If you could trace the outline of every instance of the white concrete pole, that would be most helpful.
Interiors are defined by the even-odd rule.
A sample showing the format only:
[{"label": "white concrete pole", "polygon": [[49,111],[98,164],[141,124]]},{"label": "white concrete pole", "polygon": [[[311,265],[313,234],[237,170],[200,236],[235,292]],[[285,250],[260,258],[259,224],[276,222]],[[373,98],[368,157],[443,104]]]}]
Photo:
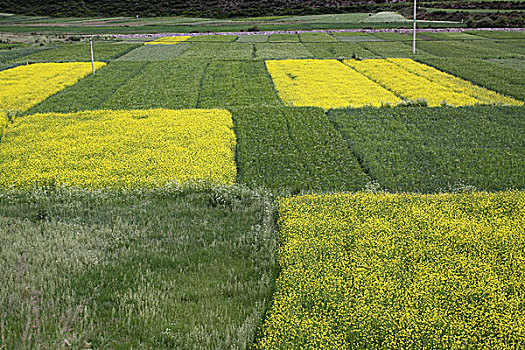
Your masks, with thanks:
[{"label": "white concrete pole", "polygon": [[90,37],[90,43],[91,55],[92,67],[92,71],[94,75],[95,73],[94,56],[93,49],[93,44],[92,37]]},{"label": "white concrete pole", "polygon": [[414,8],[413,25],[413,54],[417,53],[416,52],[416,15],[417,7],[416,0],[414,0]]}]

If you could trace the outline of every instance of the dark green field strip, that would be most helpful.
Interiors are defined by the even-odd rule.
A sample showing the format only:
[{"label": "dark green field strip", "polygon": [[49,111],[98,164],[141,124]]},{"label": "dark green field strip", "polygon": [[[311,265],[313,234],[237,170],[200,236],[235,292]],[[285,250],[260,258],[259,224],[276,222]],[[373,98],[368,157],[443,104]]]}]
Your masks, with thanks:
[{"label": "dark green field strip", "polygon": [[[31,62],[48,62],[79,61],[91,61],[91,55],[90,46],[88,42],[80,44],[70,44],[61,46],[53,49],[40,52],[22,58]],[[135,48],[140,46],[136,44],[112,43],[99,43],[95,42],[93,45],[94,55],[96,61],[108,61],[119,57]]]},{"label": "dark green field strip", "polygon": [[193,108],[197,105],[200,82],[206,66],[209,62],[196,60],[182,60],[178,60],[154,62],[150,62],[140,73],[123,85],[99,107],[101,108],[116,109],[136,109],[159,108]]},{"label": "dark green field strip", "polygon": [[255,43],[255,57],[258,59],[273,59],[296,58],[309,58],[313,57],[306,47],[301,43]]},{"label": "dark green field strip", "polygon": [[62,348],[66,338],[70,348],[119,349],[245,349],[251,344],[271,297],[276,272],[273,204],[266,194],[234,187],[221,189],[178,189],[114,193],[51,189],[4,193],[0,198],[0,238],[3,242],[0,257],[0,305],[2,309],[2,344],[8,348]]},{"label": "dark green field strip", "polygon": [[335,37],[329,34],[325,33],[303,33],[299,35],[299,37],[300,41],[305,43],[308,42],[335,42],[337,41]]},{"label": "dark green field strip", "polygon": [[375,36],[369,35],[363,33],[363,35],[337,35],[335,36],[338,42],[372,42],[383,41],[385,40]]},{"label": "dark green field strip", "polygon": [[2,50],[0,50],[0,62],[5,63],[9,62],[24,61],[25,57],[42,51],[51,49],[52,47],[45,46],[41,47],[35,46],[29,47],[24,47]]},{"label": "dark green field strip", "polygon": [[167,45],[145,45],[137,48],[118,58],[117,61],[149,61],[170,60],[178,57],[192,46],[190,43],[177,43],[179,44]]},{"label": "dark green field strip", "polygon": [[444,58],[418,57],[418,60],[442,70],[490,89],[516,98],[525,102],[525,86],[523,83],[525,80],[525,72],[523,71],[485,60],[470,58]]},{"label": "dark green field strip", "polygon": [[333,127],[323,110],[315,108],[300,108],[283,107],[279,108],[245,108],[232,110],[238,142],[237,147],[238,181],[256,187],[265,187],[280,192],[293,192],[313,190],[322,191],[346,191],[363,189],[370,179],[361,168],[358,162],[339,133]]},{"label": "dark green field strip", "polygon": [[507,67],[523,71],[525,70],[525,60],[521,59],[489,59],[489,61],[497,63]]},{"label": "dark green field strip", "polygon": [[367,50],[361,46],[356,43],[350,42],[342,42],[338,43],[306,43],[304,44],[313,57],[320,58],[367,58],[376,56],[375,54]]},{"label": "dark green field strip", "polygon": [[202,59],[252,59],[253,57],[253,44],[249,43],[206,43],[203,42],[199,43],[195,43],[190,49],[186,51],[180,56],[181,58]]},{"label": "dark green field strip", "polygon": [[298,35],[292,34],[271,34],[269,37],[269,41],[272,42],[299,42],[299,38]]},{"label": "dark green field strip", "polygon": [[525,166],[525,121],[522,108],[485,106],[465,108],[418,108],[334,110],[330,112],[331,118],[350,146],[362,161],[363,165],[384,188],[393,191],[413,191],[427,193],[450,190],[459,183],[476,187],[481,190],[501,190],[511,188],[525,189],[525,178],[522,173]]},{"label": "dark green field strip", "polygon": [[510,52],[493,47],[489,42],[482,40],[470,40],[468,41],[419,41],[417,45],[419,49],[440,57],[453,57],[488,58],[510,58],[519,57],[520,55],[516,53]]},{"label": "dark green field strip", "polygon": [[[382,57],[386,58],[391,57],[413,57],[412,46],[404,43],[405,42],[359,42],[358,45],[371,52],[377,57]],[[418,56],[423,55],[429,55],[420,49],[417,52]]]},{"label": "dark green field strip", "polygon": [[401,33],[387,32],[383,32],[381,33],[376,33],[372,34],[376,37],[377,37],[386,41],[407,41],[412,40],[412,35],[407,33]]},{"label": "dark green field strip", "polygon": [[271,80],[266,70],[264,62],[260,61],[212,61],[206,71],[206,73],[202,82],[198,107],[201,108],[226,108],[234,106],[278,106],[282,104],[275,91]]},{"label": "dark green field strip", "polygon": [[481,37],[499,39],[525,39],[525,31],[467,31],[466,33]]},{"label": "dark green field strip", "polygon": [[146,66],[147,62],[113,62],[97,71],[95,75],[90,75],[72,86],[48,98],[28,111],[28,114],[51,112],[57,112],[64,113],[88,110],[93,110],[100,109],[101,105],[109,98],[123,85],[140,72]]},{"label": "dark green field strip", "polygon": [[517,54],[521,60],[525,60],[525,38],[521,40],[514,39],[508,40],[509,39],[503,40],[486,40],[488,46],[501,50],[506,51]]}]

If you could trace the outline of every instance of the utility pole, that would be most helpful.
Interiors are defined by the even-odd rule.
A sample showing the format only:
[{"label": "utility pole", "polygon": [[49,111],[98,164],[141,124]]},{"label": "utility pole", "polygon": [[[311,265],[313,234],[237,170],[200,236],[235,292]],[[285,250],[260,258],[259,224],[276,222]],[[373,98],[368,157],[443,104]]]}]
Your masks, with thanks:
[{"label": "utility pole", "polygon": [[416,52],[416,22],[417,0],[414,0],[414,8],[413,25],[413,54],[417,53]]},{"label": "utility pole", "polygon": [[93,76],[95,73],[94,56],[93,51],[93,45],[92,36],[90,36],[90,44],[91,54],[92,68]]}]

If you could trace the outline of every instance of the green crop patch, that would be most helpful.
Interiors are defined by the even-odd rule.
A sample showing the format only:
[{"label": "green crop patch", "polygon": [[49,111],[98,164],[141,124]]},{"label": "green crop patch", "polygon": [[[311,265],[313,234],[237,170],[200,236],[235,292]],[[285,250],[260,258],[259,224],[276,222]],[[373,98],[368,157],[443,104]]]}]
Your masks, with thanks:
[{"label": "green crop patch", "polygon": [[26,57],[39,52],[52,49],[49,47],[45,47],[32,46],[28,47],[18,47],[4,50],[0,50],[0,62],[4,63],[8,63],[25,62],[25,57]]},{"label": "green crop patch", "polygon": [[333,121],[372,178],[388,190],[431,193],[450,190],[460,186],[472,186],[480,190],[525,189],[525,179],[522,175],[522,170],[525,166],[525,120],[522,116],[522,107],[507,107],[480,106],[459,108],[415,108],[344,110],[334,110],[329,113]]},{"label": "green crop patch", "polygon": [[147,62],[113,62],[97,71],[95,75],[91,75],[81,80],[74,85],[48,98],[28,111],[28,114],[54,112],[65,113],[100,109],[102,104],[109,98],[122,86],[139,73],[146,66]]},{"label": "green crop patch", "polygon": [[523,308],[525,284],[525,191],[496,193],[446,194],[428,196],[404,194],[374,194],[366,193],[298,196],[282,198],[278,201],[280,245],[279,254],[280,273],[274,300],[256,343],[255,349],[429,349],[480,348],[505,349],[520,345],[525,335],[525,312]]},{"label": "green crop patch", "polygon": [[[388,42],[359,42],[358,44],[365,49],[373,53],[377,57],[382,57],[386,58],[393,57],[413,57],[412,49],[411,45],[406,45],[401,42]],[[427,54],[424,52],[422,52],[422,48],[418,47],[418,57]]]},{"label": "green crop patch", "polygon": [[302,43],[256,43],[255,46],[255,55],[257,59],[270,59],[293,58],[309,58],[313,56]]},{"label": "green crop patch", "polygon": [[256,35],[241,35],[236,42],[239,43],[248,43],[267,42],[268,40],[268,36],[259,34],[254,34]]},{"label": "green crop patch", "polygon": [[236,35],[197,35],[199,36],[194,36],[189,39],[188,40],[188,41],[195,42],[226,42],[224,43],[236,41],[237,37]]},{"label": "green crop patch", "polygon": [[335,36],[338,42],[369,42],[384,41],[384,40],[375,36],[369,35],[337,35]]},{"label": "green crop patch", "polygon": [[333,42],[338,41],[332,35],[325,33],[303,33],[299,35],[299,38],[301,42]]},{"label": "green crop patch", "polygon": [[[265,193],[238,188],[179,187],[175,185],[164,189],[127,192],[64,190],[37,190],[25,192],[3,192],[0,198],[0,238],[3,243],[0,258],[0,304],[2,308],[2,345],[11,348],[29,347],[36,344],[48,349],[60,349],[66,340],[70,348],[117,349],[209,349],[243,348],[252,343],[255,332],[270,300],[276,271],[273,205]],[[34,326],[26,327],[29,318]]]},{"label": "green crop patch", "polygon": [[181,58],[200,59],[239,59],[248,60],[253,58],[253,44],[249,43],[209,43],[201,42],[199,43],[195,43],[190,49],[186,51],[180,56]]},{"label": "green crop patch", "polygon": [[128,53],[122,56],[117,59],[119,61],[149,61],[170,60],[179,57],[183,53],[189,49],[192,45],[188,43],[179,43],[175,45],[145,45],[135,49]]},{"label": "green crop patch", "polygon": [[265,187],[278,191],[291,192],[312,190],[325,191],[343,191],[358,190],[364,188],[369,179],[341,136],[334,128],[322,110],[315,108],[260,108],[232,109],[237,137],[237,149],[238,181],[256,187]]},{"label": "green crop patch", "polygon": [[306,43],[304,44],[313,57],[320,58],[368,58],[376,56],[375,54],[369,51],[356,43],[349,42],[341,43]]},{"label": "green crop patch", "polygon": [[195,60],[175,60],[167,61],[151,62],[135,76],[124,84],[112,95],[99,106],[104,109],[137,109],[160,108],[176,109],[179,108],[193,108],[197,105],[200,81],[205,69],[207,62]]},{"label": "green crop patch", "polygon": [[295,42],[299,42],[299,37],[298,35],[290,34],[271,34],[269,37],[269,41],[272,42],[291,42],[291,43]]},{"label": "green crop patch", "polygon": [[433,55],[441,57],[458,57],[463,58],[466,56],[470,58],[511,58],[520,57],[520,55],[516,53],[507,51],[490,45],[490,42],[482,40],[471,40],[469,41],[463,41],[459,42],[453,41],[422,41],[418,42],[418,48]]},{"label": "green crop patch", "polygon": [[[31,62],[60,62],[91,61],[91,56],[90,45],[87,41],[86,43],[76,44],[68,44],[49,50],[42,51],[22,58]],[[93,47],[95,60],[100,61],[108,61],[119,57],[139,46],[138,44],[112,43],[106,43],[94,42]]]},{"label": "green crop patch", "polygon": [[272,82],[266,70],[264,62],[260,61],[213,61],[208,67],[202,83],[202,87],[200,92],[198,108],[228,108],[234,106],[277,106],[281,105],[280,100],[274,90]]}]

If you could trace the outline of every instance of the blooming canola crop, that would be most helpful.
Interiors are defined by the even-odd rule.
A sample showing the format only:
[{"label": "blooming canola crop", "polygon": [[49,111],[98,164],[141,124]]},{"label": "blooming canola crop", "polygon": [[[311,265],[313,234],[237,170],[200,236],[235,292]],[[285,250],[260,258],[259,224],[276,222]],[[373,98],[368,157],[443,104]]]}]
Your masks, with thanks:
[{"label": "blooming canola crop", "polygon": [[282,198],[278,202],[281,246],[279,256],[281,270],[273,303],[256,346],[261,349],[510,349],[525,339],[525,278],[525,191],[428,195],[358,193],[354,194],[312,195]]},{"label": "blooming canola crop", "polygon": [[170,45],[177,44],[181,42],[185,41],[191,38],[191,36],[170,36],[166,37],[162,37],[158,39],[144,43],[147,45]]},{"label": "blooming canola crop", "polygon": [[0,143],[0,188],[27,188],[34,184],[53,182],[71,186],[89,188],[123,188],[158,187],[170,182],[186,182],[204,181],[223,184],[232,184],[236,176],[234,153],[236,141],[231,114],[224,110],[175,110],[154,109],[150,110],[112,111],[107,110],[82,112],[67,114],[37,114],[25,117],[7,129]]},{"label": "blooming canola crop", "polygon": [[265,62],[279,95],[285,104],[292,106],[312,106],[321,107],[326,109],[350,106],[355,107],[372,106],[379,107],[383,104],[394,103],[401,101],[398,97],[366,77],[336,60],[300,59],[302,60],[270,60]]},{"label": "blooming canola crop", "polygon": [[[8,70],[0,71],[0,111],[12,113],[18,113],[23,112],[46,99],[48,97],[72,85],[92,72],[92,67],[90,62],[76,62],[74,63],[41,63],[19,66]],[[95,69],[99,69],[107,64],[100,62],[95,62]]]}]

